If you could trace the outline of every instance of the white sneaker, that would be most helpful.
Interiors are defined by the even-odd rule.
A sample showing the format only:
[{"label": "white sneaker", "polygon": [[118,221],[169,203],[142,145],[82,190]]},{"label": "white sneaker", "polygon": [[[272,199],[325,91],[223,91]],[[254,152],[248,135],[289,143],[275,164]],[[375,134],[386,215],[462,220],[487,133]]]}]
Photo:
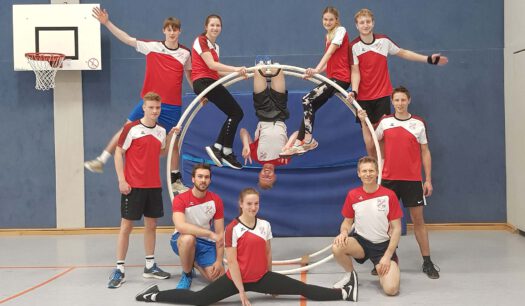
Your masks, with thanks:
[{"label": "white sneaker", "polygon": [[339,289],[343,288],[348,285],[350,281],[353,277],[352,274],[355,272],[353,271],[351,272],[346,272],[342,278],[337,282],[333,284],[333,288],[337,288]]},{"label": "white sneaker", "polygon": [[305,153],[318,147],[318,143],[313,137],[309,143],[302,141],[300,145],[295,145],[279,153],[280,158],[288,158],[294,156],[301,155]]},{"label": "white sneaker", "polygon": [[94,160],[87,161],[84,163],[84,167],[91,172],[96,173],[103,173],[104,163],[98,159],[94,159]]},{"label": "white sneaker", "polygon": [[172,182],[172,189],[174,194],[180,194],[190,189],[182,183],[181,179],[177,179],[173,184]]}]

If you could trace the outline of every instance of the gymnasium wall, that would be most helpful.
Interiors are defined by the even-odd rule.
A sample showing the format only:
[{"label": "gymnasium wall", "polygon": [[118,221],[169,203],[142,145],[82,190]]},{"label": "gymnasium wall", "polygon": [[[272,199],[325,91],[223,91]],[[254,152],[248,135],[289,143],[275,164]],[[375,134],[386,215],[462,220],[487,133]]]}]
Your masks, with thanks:
[{"label": "gymnasium wall", "polygon": [[[435,2],[412,0],[352,1],[276,0],[256,1],[234,0],[212,1],[81,1],[81,3],[99,3],[109,11],[111,20],[133,36],[146,39],[163,39],[162,20],[171,15],[181,18],[183,27],[181,42],[190,47],[195,36],[202,32],[204,19],[209,13],[219,13],[223,19],[223,30],[218,42],[221,47],[221,61],[228,64],[252,66],[256,54],[270,54],[278,62],[301,67],[315,66],[323,53],[324,30],[321,24],[321,12],[326,5],[333,5],[340,9],[342,23],[353,37],[357,36],[352,17],[359,8],[368,7],[376,14],[376,33],[386,33],[401,47],[425,54],[439,51],[449,57],[449,65],[442,67],[404,61],[395,57],[389,61],[393,85],[407,86],[413,93],[411,111],[426,118],[433,161],[433,182],[435,191],[426,210],[427,221],[432,223],[453,222],[506,222],[503,66],[503,1],[485,0],[446,0]],[[55,227],[55,183],[53,136],[53,112],[52,93],[35,92],[34,77],[30,72],[12,72],[12,4],[30,3],[22,1],[2,1],[0,5],[0,34],[3,42],[0,46],[0,78],[4,109],[1,161],[0,228]],[[84,152],[87,159],[96,157],[114,131],[120,127],[139,97],[144,71],[144,57],[117,40],[106,29],[102,28],[103,71],[83,71],[84,125]],[[314,226],[315,230],[301,232],[302,225],[309,226],[308,221],[320,216],[306,207],[302,208],[293,229],[283,227],[276,233],[283,235],[330,235],[336,232],[344,192],[322,189],[315,183],[320,177],[304,169],[311,160],[317,165],[331,163],[332,152],[338,150],[336,138],[342,124],[333,119],[342,107],[336,99],[320,111],[316,123],[324,138],[319,138],[320,147],[313,157],[306,156],[288,171],[303,171],[298,184],[282,184],[275,190],[290,202],[297,191],[306,190],[313,196],[331,192],[329,215],[323,216],[331,226]],[[85,172],[85,189],[86,227],[119,226],[119,193],[113,166],[111,161],[102,175]],[[235,194],[243,187],[219,183],[222,174],[227,179],[234,176],[221,169],[214,178],[213,190],[224,193],[232,214],[235,203]],[[344,167],[329,169],[342,177],[348,176],[348,188],[356,184],[352,163],[362,148],[356,147],[346,159]],[[289,78],[288,87],[299,95],[308,91],[313,84],[302,80]],[[250,82],[242,82],[229,88],[240,96],[251,92]],[[193,124],[205,130],[210,129],[204,115],[199,114]],[[356,135],[357,127],[349,124],[345,134]],[[168,213],[159,223],[165,225],[172,224]],[[211,123],[218,124],[224,119],[219,115]],[[249,113],[249,99],[244,103],[245,113]],[[354,121],[353,115],[347,111],[347,122]],[[291,121],[288,126],[290,131],[298,126]],[[185,181],[190,182],[187,170],[185,166]],[[210,130],[210,142],[216,133]],[[169,212],[169,204],[167,199],[164,205]],[[254,170],[247,170],[247,176],[252,175]],[[185,83],[184,92],[191,93]]]}]

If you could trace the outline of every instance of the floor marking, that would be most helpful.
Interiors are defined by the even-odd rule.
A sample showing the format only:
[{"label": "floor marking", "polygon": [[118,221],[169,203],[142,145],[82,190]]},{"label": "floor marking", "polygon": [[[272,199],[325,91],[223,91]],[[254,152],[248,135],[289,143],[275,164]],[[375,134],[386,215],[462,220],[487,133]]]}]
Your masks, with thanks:
[{"label": "floor marking", "polygon": [[2,300],[0,300],[0,304],[4,303],[8,301],[16,298],[36,289],[43,286],[68,273],[75,269],[77,267],[69,267],[68,269],[60,273],[41,283],[22,291],[16,294],[6,298]]}]

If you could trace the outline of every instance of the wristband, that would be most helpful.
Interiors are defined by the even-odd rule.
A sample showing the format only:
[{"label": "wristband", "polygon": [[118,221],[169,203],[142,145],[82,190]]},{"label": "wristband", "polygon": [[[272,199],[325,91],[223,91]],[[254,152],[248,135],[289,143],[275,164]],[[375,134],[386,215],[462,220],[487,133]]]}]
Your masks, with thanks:
[{"label": "wristband", "polygon": [[440,58],[439,54],[434,60],[432,60],[432,56],[430,54],[427,58],[427,63],[433,65],[437,65],[439,62]]}]

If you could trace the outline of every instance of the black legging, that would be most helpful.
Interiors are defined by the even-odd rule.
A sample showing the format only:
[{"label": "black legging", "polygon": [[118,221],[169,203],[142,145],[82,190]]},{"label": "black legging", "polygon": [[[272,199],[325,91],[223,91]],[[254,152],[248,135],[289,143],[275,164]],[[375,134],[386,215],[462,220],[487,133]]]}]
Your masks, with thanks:
[{"label": "black legging", "polygon": [[[238,126],[244,115],[242,109],[234,98],[223,85],[218,85],[207,94],[205,96],[208,100],[217,106],[221,111],[227,115],[227,118],[223,125],[217,138],[216,143],[220,144],[224,147],[232,148],[235,136]],[[193,83],[194,93],[199,94],[205,90],[210,85],[216,81],[216,80],[209,78],[202,78],[194,81]]]},{"label": "black legging", "polygon": [[[259,281],[252,283],[244,283],[245,291],[250,291],[269,294],[282,295],[300,295],[311,300],[322,301],[341,300],[343,297],[342,290],[329,288],[306,284],[302,282],[278,273],[272,272],[267,272]],[[156,301],[165,303],[195,305],[209,305],[239,293],[233,282],[225,275],[224,275],[201,290],[196,292],[184,289],[175,289],[159,292],[156,297]]]},{"label": "black legging", "polygon": [[[302,98],[303,112],[303,119],[299,133],[297,139],[300,140],[304,140],[305,136],[305,133],[312,134],[315,118],[315,112],[320,108],[336,93],[336,89],[330,85],[325,82],[323,82],[316,87],[306,95]],[[331,80],[346,90],[350,85],[349,83],[332,78]]]}]

